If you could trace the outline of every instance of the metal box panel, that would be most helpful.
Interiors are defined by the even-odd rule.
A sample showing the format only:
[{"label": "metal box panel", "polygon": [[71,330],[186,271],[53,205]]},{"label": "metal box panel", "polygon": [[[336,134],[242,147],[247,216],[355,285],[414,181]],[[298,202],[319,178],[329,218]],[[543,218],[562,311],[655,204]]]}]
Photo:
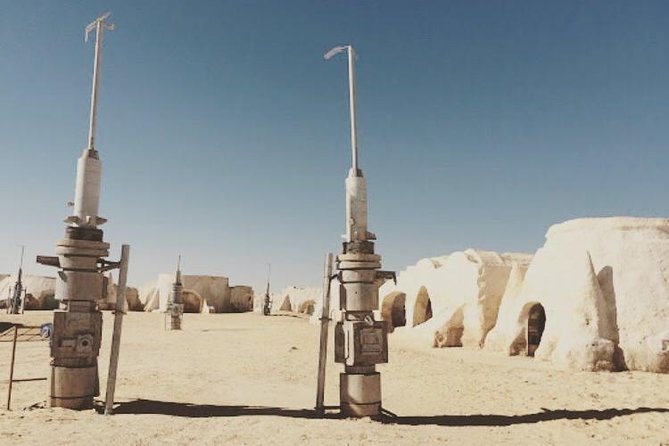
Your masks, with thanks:
[{"label": "metal box panel", "polygon": [[366,321],[343,321],[345,322],[336,324],[334,336],[335,340],[335,362],[344,363],[349,366],[363,366],[379,364],[388,362],[387,330],[384,321],[373,321],[370,323]]},{"label": "metal box panel", "polygon": [[102,328],[102,316],[101,312],[84,313],[57,311],[54,314],[53,331],[51,341],[51,356],[60,359],[75,359],[77,358],[94,360],[97,356],[100,348],[100,344]]}]

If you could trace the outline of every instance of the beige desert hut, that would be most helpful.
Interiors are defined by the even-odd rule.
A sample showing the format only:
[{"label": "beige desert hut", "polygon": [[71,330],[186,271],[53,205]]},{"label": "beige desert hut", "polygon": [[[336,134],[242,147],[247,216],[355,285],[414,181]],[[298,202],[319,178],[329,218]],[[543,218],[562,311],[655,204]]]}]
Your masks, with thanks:
[{"label": "beige desert hut", "polygon": [[247,312],[253,310],[253,302],[254,296],[252,287],[243,285],[231,287],[230,305],[227,312]]},{"label": "beige desert hut", "polygon": [[380,290],[381,301],[380,306],[382,317],[394,327],[401,326],[414,327],[414,333],[431,339],[435,346],[481,346],[490,330],[495,325],[498,310],[513,264],[526,268],[531,259],[531,254],[507,253],[500,254],[490,251],[468,249],[445,256],[423,259],[399,274],[397,286],[388,281]]},{"label": "beige desert hut", "polygon": [[[58,308],[58,301],[55,300],[55,293],[56,279],[53,277],[49,277],[30,275],[22,275],[22,281],[26,294],[26,301],[24,305],[25,310],[53,309]],[[0,282],[0,308],[6,308],[6,301],[13,289],[17,278],[14,274],[3,278]]]},{"label": "beige desert hut", "polygon": [[[322,287],[308,287],[288,286],[279,292],[271,294],[272,306],[271,311],[274,313],[286,313],[286,312],[311,316],[310,323],[318,323],[322,312],[322,299],[323,291]],[[339,282],[335,279],[331,282],[330,303],[330,317],[333,318],[335,313],[339,311]],[[256,296],[256,304],[261,310],[264,300],[264,295],[262,296]]]},{"label": "beige desert hut", "polygon": [[[100,301],[99,308],[102,310],[113,310],[116,308],[116,304],[118,285],[114,283],[111,274],[109,277],[105,277],[106,296],[101,303]],[[125,311],[144,311],[144,305],[139,298],[139,289],[132,287],[126,287],[125,296]]]},{"label": "beige desert hut", "polygon": [[[182,275],[184,311],[191,313],[219,313],[251,311],[253,306],[253,290],[249,287],[243,286],[229,287],[229,278],[221,276],[189,275]],[[144,311],[166,311],[169,298],[174,280],[174,274],[160,274],[156,281],[146,285],[140,289],[140,299],[144,304]]]},{"label": "beige desert hut", "polygon": [[390,281],[381,286],[379,290],[379,304],[382,318],[388,322],[388,327],[391,332],[396,327],[414,327],[423,323],[432,318],[433,314],[433,300],[436,293],[443,288],[443,276],[440,269],[446,260],[447,256],[422,259],[415,265],[411,265],[397,275],[397,284]]},{"label": "beige desert hut", "polygon": [[321,288],[315,287],[302,287],[290,286],[285,288],[280,292],[272,295],[272,312],[289,312],[312,315],[317,307],[320,303],[322,292]]},{"label": "beige desert hut", "polygon": [[[59,308],[59,303],[55,298],[56,279],[53,277],[49,277],[29,275],[23,275],[22,281],[26,294],[25,310],[49,310]],[[105,310],[114,309],[116,304],[116,295],[117,285],[112,283],[107,283],[106,288],[106,295],[104,299],[98,302],[100,310]],[[7,276],[0,281],[0,307],[6,308],[6,299],[13,290],[16,280],[16,276]],[[144,308],[138,298],[138,290],[129,286],[126,290],[126,309],[133,311],[140,311]]]},{"label": "beige desert hut", "polygon": [[545,246],[538,250],[525,276],[515,270],[502,302],[496,326],[488,337],[485,348],[516,354],[533,355],[564,366],[584,370],[618,370],[625,369],[669,373],[669,219],[620,217],[575,219],[553,226],[547,231]]}]

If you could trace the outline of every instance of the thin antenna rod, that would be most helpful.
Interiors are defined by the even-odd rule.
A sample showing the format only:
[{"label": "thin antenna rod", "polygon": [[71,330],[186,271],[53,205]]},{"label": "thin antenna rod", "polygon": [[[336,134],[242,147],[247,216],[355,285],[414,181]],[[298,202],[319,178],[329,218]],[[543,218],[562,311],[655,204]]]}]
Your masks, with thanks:
[{"label": "thin antenna rod", "polygon": [[355,72],[355,51],[353,47],[349,45],[348,50],[349,87],[350,105],[351,135],[352,157],[352,168],[356,176],[358,171],[358,156],[357,133],[356,106]]},{"label": "thin antenna rod", "polygon": [[357,132],[356,103],[355,69],[355,63],[356,53],[351,44],[346,46],[342,46],[334,47],[324,55],[325,60],[329,60],[337,54],[346,51],[348,52],[348,64],[349,84],[350,118],[352,157],[352,169],[357,177],[358,169],[358,155]]},{"label": "thin antenna rod", "polygon": [[103,37],[105,29],[111,31],[115,29],[115,25],[104,21],[112,14],[107,12],[89,24],[85,29],[85,40],[87,43],[89,33],[94,30],[96,31],[95,51],[93,73],[91,100],[88,143],[88,150],[95,151],[95,140],[97,113],[97,106],[99,79],[99,74],[101,61]]}]

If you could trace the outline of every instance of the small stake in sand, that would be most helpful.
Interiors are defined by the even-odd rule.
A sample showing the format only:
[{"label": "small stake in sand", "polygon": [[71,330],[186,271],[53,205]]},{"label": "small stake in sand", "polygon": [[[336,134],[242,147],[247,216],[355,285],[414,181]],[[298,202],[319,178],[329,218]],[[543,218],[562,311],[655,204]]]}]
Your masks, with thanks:
[{"label": "small stake in sand", "polygon": [[6,409],[10,410],[11,399],[13,383],[14,381],[13,377],[14,373],[14,367],[16,351],[17,338],[18,334],[18,325],[14,325],[14,330],[12,346],[12,352],[10,366],[10,370],[8,386],[7,398]]}]

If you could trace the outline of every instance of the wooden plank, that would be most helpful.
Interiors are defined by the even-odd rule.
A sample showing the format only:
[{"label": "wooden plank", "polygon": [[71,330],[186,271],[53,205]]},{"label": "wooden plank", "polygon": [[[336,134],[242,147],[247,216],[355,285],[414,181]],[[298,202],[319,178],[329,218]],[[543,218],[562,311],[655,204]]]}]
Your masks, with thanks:
[{"label": "wooden plank", "polygon": [[117,297],[112,341],[109,368],[106,393],[105,402],[105,415],[111,415],[113,411],[114,395],[120,348],[122,325],[122,320],[124,313],[126,284],[127,282],[127,275],[130,245],[122,245],[119,276],[119,282],[117,292]]},{"label": "wooden plank", "polygon": [[324,397],[325,375],[327,356],[327,345],[329,321],[331,285],[333,262],[333,254],[327,253],[325,260],[325,268],[323,280],[322,312],[320,320],[321,324],[319,354],[319,358],[317,384],[316,409],[317,414],[323,415],[325,410],[324,405]]}]

